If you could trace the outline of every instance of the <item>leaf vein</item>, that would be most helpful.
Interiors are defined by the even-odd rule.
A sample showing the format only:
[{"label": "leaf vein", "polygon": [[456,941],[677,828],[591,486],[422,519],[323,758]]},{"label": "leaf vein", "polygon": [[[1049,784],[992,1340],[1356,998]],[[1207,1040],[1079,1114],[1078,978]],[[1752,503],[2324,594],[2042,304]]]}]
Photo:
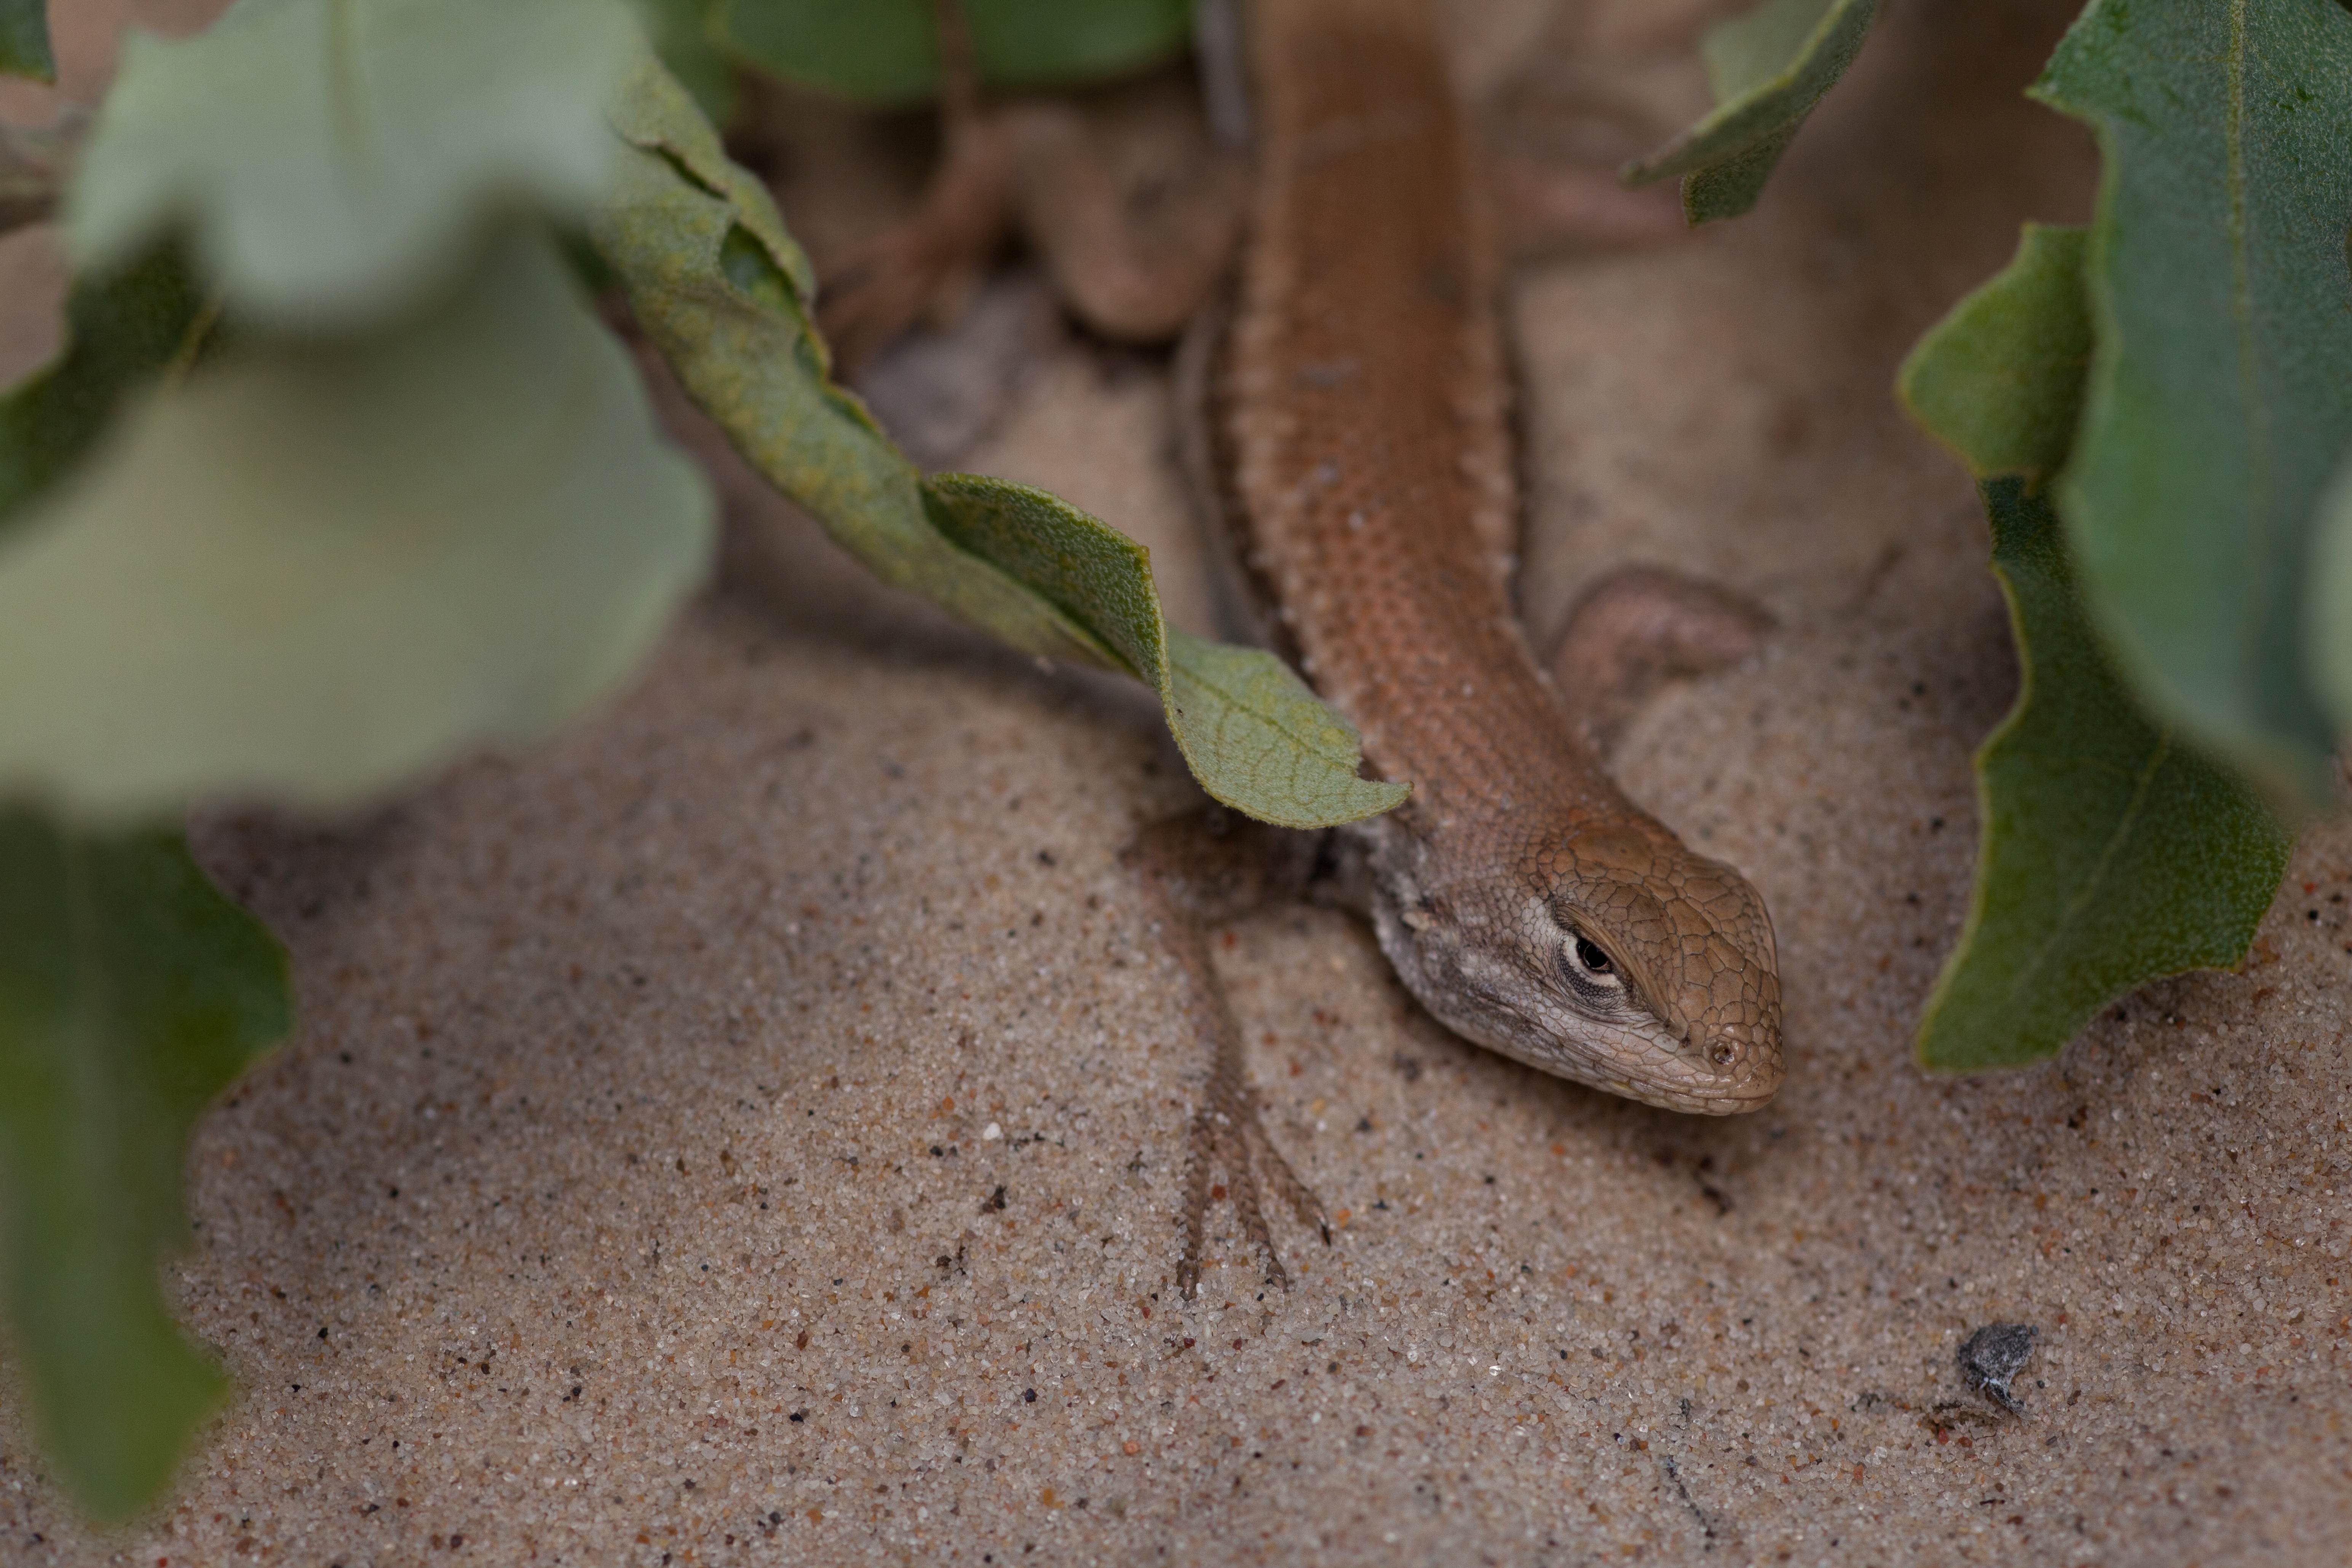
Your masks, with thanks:
[{"label": "leaf vein", "polygon": [[2116,860],[2143,813],[2149,794],[2173,747],[2173,731],[2168,725],[2158,731],[2157,742],[2137,777],[2131,797],[2119,815],[2089,873],[2084,878],[2077,891],[2067,900],[2062,919],[2053,923],[2048,935],[2036,945],[2031,960],[2017,970],[2011,985],[2011,995],[2024,994],[2053,952],[2074,929],[2075,920],[2101,889]]}]

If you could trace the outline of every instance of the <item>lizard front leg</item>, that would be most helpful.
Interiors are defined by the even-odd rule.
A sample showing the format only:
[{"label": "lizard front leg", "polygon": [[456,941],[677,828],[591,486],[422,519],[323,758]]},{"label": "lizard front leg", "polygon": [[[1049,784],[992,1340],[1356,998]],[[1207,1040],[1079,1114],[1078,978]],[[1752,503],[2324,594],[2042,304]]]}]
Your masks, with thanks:
[{"label": "lizard front leg", "polygon": [[1606,756],[1634,713],[1667,679],[1700,677],[1741,662],[1754,655],[1775,623],[1769,613],[1749,599],[1706,580],[1655,565],[1631,565],[1610,574],[1588,590],[1568,615],[1546,662],[1559,694],[1597,752]]},{"label": "lizard front leg", "polygon": [[1188,1298],[1197,1291],[1210,1211],[1215,1203],[1229,1199],[1244,1237],[1266,1257],[1267,1280],[1286,1289],[1289,1281],[1266,1215],[1266,1188],[1329,1244],[1330,1225],[1318,1197],[1297,1174],[1263,1127],[1260,1101],[1249,1081],[1241,1032],[1211,958],[1208,928],[1306,884],[1318,842],[1313,837],[1252,824],[1219,808],[1152,825],[1142,831],[1122,858],[1142,884],[1151,930],[1181,973],[1186,1014],[1209,1071],[1188,1131],[1178,1288]]}]

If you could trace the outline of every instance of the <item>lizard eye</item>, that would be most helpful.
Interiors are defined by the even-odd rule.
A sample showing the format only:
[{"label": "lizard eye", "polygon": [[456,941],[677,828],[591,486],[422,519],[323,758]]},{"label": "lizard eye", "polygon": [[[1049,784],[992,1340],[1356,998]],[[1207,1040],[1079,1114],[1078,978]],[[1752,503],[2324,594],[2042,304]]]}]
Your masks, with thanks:
[{"label": "lizard eye", "polygon": [[1561,968],[1571,989],[1599,1004],[1613,1000],[1623,994],[1623,982],[1613,962],[1603,949],[1580,931],[1570,931],[1565,943]]}]

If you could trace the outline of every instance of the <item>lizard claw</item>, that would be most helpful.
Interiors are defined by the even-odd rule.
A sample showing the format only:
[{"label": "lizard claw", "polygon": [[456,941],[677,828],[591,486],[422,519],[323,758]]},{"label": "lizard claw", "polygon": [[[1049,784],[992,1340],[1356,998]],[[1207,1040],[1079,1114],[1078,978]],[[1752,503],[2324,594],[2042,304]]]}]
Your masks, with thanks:
[{"label": "lizard claw", "polygon": [[1264,1124],[1260,1100],[1249,1082],[1242,1036],[1211,959],[1202,921],[1232,918],[1264,900],[1286,871],[1303,880],[1313,864],[1311,841],[1271,829],[1253,829],[1217,812],[1202,821],[1187,816],[1146,827],[1122,858],[1139,876],[1155,933],[1181,970],[1194,1040],[1210,1065],[1201,1100],[1191,1118],[1176,1282],[1186,1298],[1198,1292],[1211,1206],[1230,1200],[1244,1237],[1266,1258],[1266,1282],[1287,1289],[1289,1279],[1266,1216],[1267,1194],[1282,1199],[1302,1223],[1331,1242],[1331,1226],[1322,1203],[1275,1145]]},{"label": "lizard claw", "polygon": [[[1265,1213],[1265,1188],[1283,1198],[1301,1223],[1318,1230],[1327,1246],[1332,1243],[1330,1222],[1318,1195],[1298,1175],[1265,1131],[1258,1108],[1238,1072],[1238,1037],[1231,1053],[1220,1049],[1202,1107],[1194,1114],[1189,1138],[1181,1249],[1176,1275],[1179,1292],[1189,1298],[1197,1295],[1210,1207],[1229,1197],[1244,1237],[1266,1257],[1266,1282],[1287,1290],[1289,1279]],[[1221,1184],[1213,1180],[1221,1172],[1227,1179]]]}]

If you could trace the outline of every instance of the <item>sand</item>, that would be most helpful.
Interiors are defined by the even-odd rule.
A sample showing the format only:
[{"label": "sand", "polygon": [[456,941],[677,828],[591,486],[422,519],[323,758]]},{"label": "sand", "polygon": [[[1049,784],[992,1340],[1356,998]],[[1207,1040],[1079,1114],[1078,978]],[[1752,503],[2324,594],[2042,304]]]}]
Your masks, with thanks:
[{"label": "sand", "polygon": [[[469,763],[362,821],[321,828],[246,813],[200,822],[201,856],[289,944],[301,997],[298,1034],[204,1121],[188,1163],[196,1239],[168,1276],[188,1327],[233,1369],[240,1391],[152,1520],[107,1536],[75,1522],[9,1414],[0,1420],[0,1542],[27,1563],[2338,1563],[2352,1558],[2346,1222],[2352,828],[2307,833],[2246,971],[2168,980],[2115,1006],[2054,1062],[1957,1082],[1913,1068],[1909,1030],[1962,917],[1976,840],[1969,752],[2011,700],[2016,675],[1970,486],[1892,406],[1893,368],[1923,327],[2008,255],[2019,219],[2082,216],[2095,165],[2079,132],[2016,98],[2065,19],[2063,6],[1899,6],[1749,219],[1660,253],[1558,260],[1522,277],[1512,299],[1536,476],[1525,603],[1540,627],[1593,575],[1626,560],[1673,561],[1758,594],[1783,625],[1758,662],[1662,697],[1619,752],[1631,792],[1764,889],[1780,930],[1791,1072],[1773,1108],[1735,1121],[1683,1119],[1549,1079],[1447,1037],[1399,990],[1364,930],[1333,910],[1279,908],[1233,925],[1219,952],[1277,1142],[1342,1219],[1331,1245],[1282,1224],[1292,1289],[1273,1291],[1222,1208],[1199,1300],[1172,1292],[1184,1131],[1203,1075],[1118,854],[1137,827],[1195,798],[1148,703],[1109,679],[1041,670],[870,582],[737,474],[726,572],[627,695],[542,750]],[[1150,540],[1185,619],[1206,615],[1169,452],[1162,363],[1031,332],[965,465],[1050,483]],[[2038,1331],[2006,1410],[1963,1377],[1959,1348],[1994,1323]]]}]

